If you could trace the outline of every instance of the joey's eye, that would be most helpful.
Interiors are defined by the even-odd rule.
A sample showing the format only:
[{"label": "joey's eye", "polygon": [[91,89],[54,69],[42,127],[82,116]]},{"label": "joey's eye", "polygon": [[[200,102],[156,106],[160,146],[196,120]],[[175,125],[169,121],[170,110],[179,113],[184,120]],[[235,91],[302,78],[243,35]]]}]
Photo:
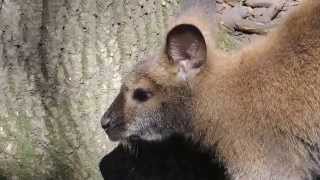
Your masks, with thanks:
[{"label": "joey's eye", "polygon": [[150,99],[152,96],[153,95],[152,92],[139,88],[137,89],[133,92],[133,99],[134,99],[140,102],[144,102]]}]

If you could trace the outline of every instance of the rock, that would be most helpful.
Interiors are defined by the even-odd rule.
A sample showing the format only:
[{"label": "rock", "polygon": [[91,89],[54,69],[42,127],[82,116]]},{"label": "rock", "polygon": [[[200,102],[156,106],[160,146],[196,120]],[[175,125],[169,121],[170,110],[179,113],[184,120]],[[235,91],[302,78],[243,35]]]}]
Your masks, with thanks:
[{"label": "rock", "polygon": [[247,6],[249,6],[253,8],[268,8],[273,5],[274,1],[275,0],[247,0],[243,3]]},{"label": "rock", "polygon": [[251,15],[251,14],[248,7],[246,7],[238,5],[238,6],[235,7],[230,9],[230,10],[224,13],[222,17],[222,21],[221,24],[222,24],[226,27],[231,30],[234,30],[237,23],[237,22],[241,21],[245,18],[246,18]]},{"label": "rock", "polygon": [[230,6],[234,7],[238,5],[240,5],[241,0],[223,0],[224,2]]}]

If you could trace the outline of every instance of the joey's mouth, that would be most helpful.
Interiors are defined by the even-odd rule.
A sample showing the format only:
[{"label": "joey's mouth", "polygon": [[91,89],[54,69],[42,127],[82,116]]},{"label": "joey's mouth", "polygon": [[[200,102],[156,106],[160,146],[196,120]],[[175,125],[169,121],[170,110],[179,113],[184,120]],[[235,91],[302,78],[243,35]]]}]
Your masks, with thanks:
[{"label": "joey's mouth", "polygon": [[124,135],[126,130],[121,126],[117,126],[112,128],[106,129],[104,129],[104,130],[107,135],[109,139],[110,140],[115,142],[118,141],[122,141],[120,140],[127,138]]},{"label": "joey's mouth", "polygon": [[114,142],[119,141],[123,138],[122,137],[121,133],[120,133],[116,131],[109,130],[105,130],[106,133],[109,139],[110,140]]},{"label": "joey's mouth", "polygon": [[141,140],[141,137],[137,135],[132,135],[128,137],[128,140],[132,141],[136,141]]},{"label": "joey's mouth", "polygon": [[121,126],[118,126],[111,129],[105,129],[105,131],[109,139],[110,140],[114,142],[123,141],[138,141],[144,139],[136,132],[132,133],[128,132],[128,131],[125,127]]},{"label": "joey's mouth", "polygon": [[143,139],[138,135],[128,135],[130,136],[125,135],[124,136],[125,132],[119,132],[109,131],[111,132],[106,132],[110,140],[114,142],[121,141],[139,141]]},{"label": "joey's mouth", "polygon": [[109,140],[110,140],[114,142],[121,141],[119,140],[123,139],[121,135],[120,134],[112,133],[107,133]]}]

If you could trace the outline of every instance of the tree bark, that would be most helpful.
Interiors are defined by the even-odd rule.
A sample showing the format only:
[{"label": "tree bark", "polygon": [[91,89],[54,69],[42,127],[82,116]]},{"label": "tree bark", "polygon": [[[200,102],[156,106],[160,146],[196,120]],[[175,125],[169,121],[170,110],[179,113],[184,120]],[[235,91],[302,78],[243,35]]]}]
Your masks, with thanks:
[{"label": "tree bark", "polygon": [[123,0],[0,0],[0,127],[0,179],[43,180],[51,179],[58,180],[68,180],[101,179],[98,167],[99,160],[115,146],[107,140],[103,131],[100,127],[100,118],[118,91],[122,75],[129,70],[132,65],[146,55],[158,50],[166,29],[167,20],[179,6],[180,1],[166,0],[139,0],[133,1]]}]

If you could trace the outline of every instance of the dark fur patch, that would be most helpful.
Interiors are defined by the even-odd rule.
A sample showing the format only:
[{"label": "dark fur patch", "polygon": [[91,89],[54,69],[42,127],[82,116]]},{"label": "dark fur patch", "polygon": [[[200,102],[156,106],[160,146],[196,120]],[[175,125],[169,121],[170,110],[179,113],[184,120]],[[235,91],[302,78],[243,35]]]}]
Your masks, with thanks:
[{"label": "dark fur patch", "polygon": [[135,146],[135,153],[130,153],[126,147],[120,145],[113,151],[104,157],[100,163],[100,170],[105,180],[224,180],[229,179],[225,174],[225,170],[223,164],[217,161],[216,157],[212,157],[212,154],[205,150],[200,151],[200,145],[194,143],[179,136],[175,136],[162,142],[153,142],[137,141],[131,142],[131,146]]}]

